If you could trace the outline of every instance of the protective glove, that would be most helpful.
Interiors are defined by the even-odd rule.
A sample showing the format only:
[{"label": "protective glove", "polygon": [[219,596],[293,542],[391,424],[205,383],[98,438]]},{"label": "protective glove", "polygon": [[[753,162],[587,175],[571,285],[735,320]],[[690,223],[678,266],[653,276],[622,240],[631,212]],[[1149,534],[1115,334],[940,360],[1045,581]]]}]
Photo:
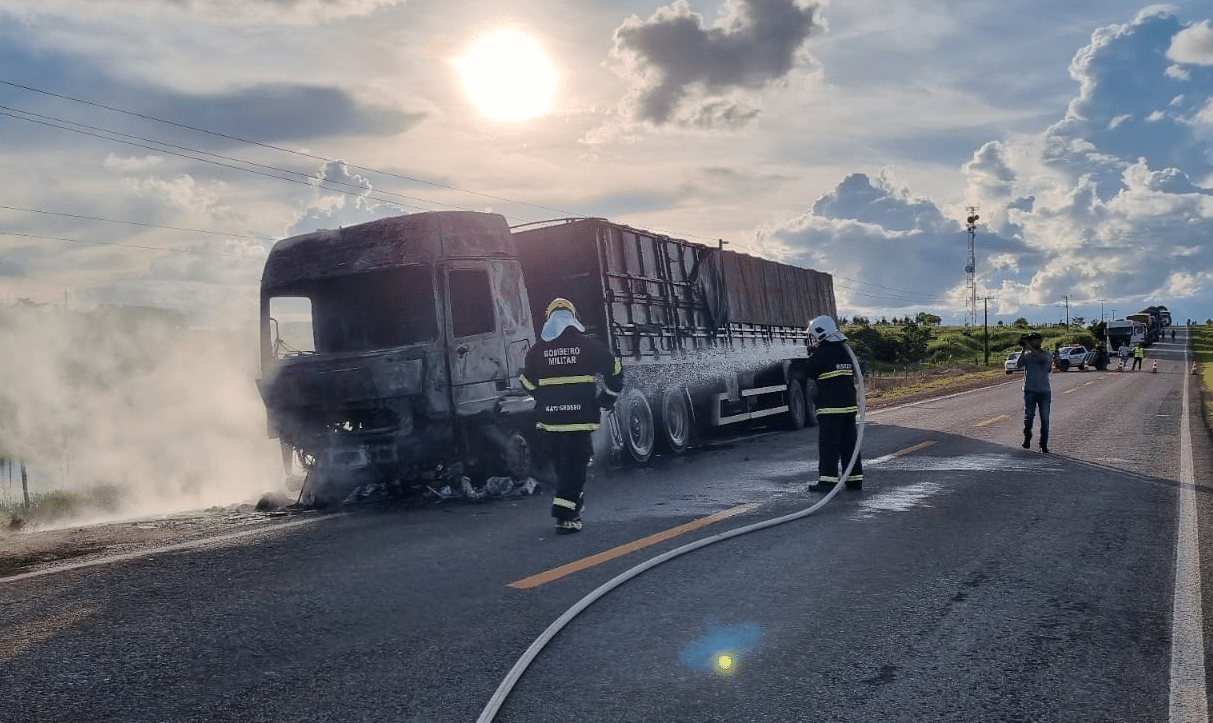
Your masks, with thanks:
[{"label": "protective glove", "polygon": [[604,410],[610,411],[614,409],[617,399],[617,397],[601,390],[597,395],[596,400],[599,407]]}]

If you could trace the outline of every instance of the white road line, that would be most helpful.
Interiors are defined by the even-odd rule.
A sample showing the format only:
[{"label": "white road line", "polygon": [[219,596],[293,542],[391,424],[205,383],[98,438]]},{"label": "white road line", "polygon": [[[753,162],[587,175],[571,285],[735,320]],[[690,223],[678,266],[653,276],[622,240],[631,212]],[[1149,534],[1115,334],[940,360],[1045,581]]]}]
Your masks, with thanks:
[{"label": "white road line", "polygon": [[[1189,413],[1188,390],[1188,375],[1184,375],[1182,411],[1180,423],[1180,465],[1175,578],[1171,659],[1169,721],[1173,723],[1208,723],[1208,706],[1205,681],[1199,535],[1197,513],[1195,505],[1195,483]],[[1185,349],[1185,367],[1188,362]]]},{"label": "white road line", "polygon": [[326,515],[235,532],[131,552],[108,556],[96,559],[47,568],[0,578],[0,584],[15,582],[21,580],[106,564],[175,551],[197,548],[259,534],[270,534],[274,532],[298,526],[313,523],[323,519],[332,519],[340,515]]}]

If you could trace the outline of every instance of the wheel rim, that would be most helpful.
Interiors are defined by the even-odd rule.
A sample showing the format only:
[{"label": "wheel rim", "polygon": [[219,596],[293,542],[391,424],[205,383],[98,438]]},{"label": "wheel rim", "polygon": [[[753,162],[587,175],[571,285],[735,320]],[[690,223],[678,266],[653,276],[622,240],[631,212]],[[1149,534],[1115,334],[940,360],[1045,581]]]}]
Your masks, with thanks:
[{"label": "wheel rim", "polygon": [[680,388],[667,391],[663,398],[662,411],[663,430],[667,444],[673,452],[679,453],[685,450],[689,443],[691,424],[690,412],[687,404],[685,391]]},{"label": "wheel rim", "polygon": [[633,459],[638,462],[646,462],[652,453],[654,440],[654,427],[651,409],[644,395],[637,390],[632,390],[629,394],[627,402],[624,435],[627,448]]}]

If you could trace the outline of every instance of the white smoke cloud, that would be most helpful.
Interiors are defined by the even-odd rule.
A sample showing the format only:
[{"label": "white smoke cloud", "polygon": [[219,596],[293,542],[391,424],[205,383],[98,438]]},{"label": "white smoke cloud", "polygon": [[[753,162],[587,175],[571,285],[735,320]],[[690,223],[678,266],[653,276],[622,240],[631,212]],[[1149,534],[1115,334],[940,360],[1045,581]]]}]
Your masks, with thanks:
[{"label": "white smoke cloud", "polygon": [[283,478],[277,446],[266,436],[264,411],[254,383],[257,374],[255,326],[206,331],[186,328],[184,316],[156,309],[109,306],[88,313],[25,305],[0,310],[0,377],[8,380],[0,391],[0,449],[27,464],[33,476],[33,493],[107,491],[108,510],[81,510],[87,514],[123,517],[253,501],[266,492],[281,490]]}]

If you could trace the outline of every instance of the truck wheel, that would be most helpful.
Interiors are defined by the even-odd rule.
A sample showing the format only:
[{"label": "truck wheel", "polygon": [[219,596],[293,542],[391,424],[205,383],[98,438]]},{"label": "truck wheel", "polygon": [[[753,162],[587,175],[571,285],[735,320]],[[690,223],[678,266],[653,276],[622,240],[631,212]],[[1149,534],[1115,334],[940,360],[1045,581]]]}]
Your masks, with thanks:
[{"label": "truck wheel", "polygon": [[1064,372],[1068,371],[1070,365],[1068,361],[1061,361],[1057,363],[1057,367],[1060,371]]},{"label": "truck wheel", "polygon": [[693,425],[693,420],[687,393],[684,387],[676,387],[666,391],[663,396],[661,408],[661,422],[664,440],[668,448],[675,454],[680,454],[686,450],[690,442]]},{"label": "truck wheel", "polygon": [[803,429],[806,425],[808,415],[807,400],[802,380],[798,377],[793,377],[788,382],[786,394],[787,404],[789,408],[786,418],[786,425],[789,429],[796,430]]},{"label": "truck wheel", "polygon": [[652,456],[655,438],[654,422],[651,408],[645,396],[640,390],[633,388],[627,392],[617,406],[622,407],[618,410],[624,448],[631,459],[638,463],[644,463]]}]

